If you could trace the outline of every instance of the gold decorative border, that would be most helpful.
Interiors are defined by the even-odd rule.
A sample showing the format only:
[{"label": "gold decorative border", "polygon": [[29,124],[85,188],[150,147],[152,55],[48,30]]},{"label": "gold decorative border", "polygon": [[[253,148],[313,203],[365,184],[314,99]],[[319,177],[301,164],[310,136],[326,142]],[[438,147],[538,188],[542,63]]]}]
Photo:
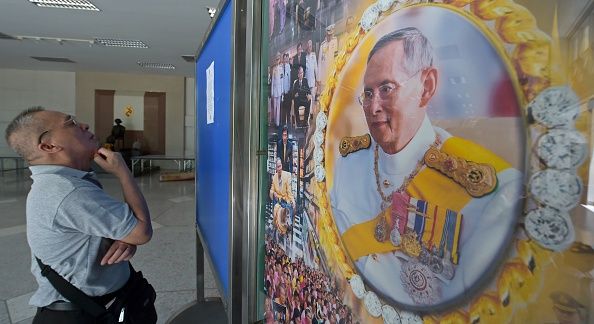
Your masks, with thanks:
[{"label": "gold decorative border", "polygon": [[[561,80],[560,76],[554,74],[562,71],[553,71],[551,59],[554,45],[549,36],[538,29],[535,18],[529,10],[511,0],[443,0],[443,3],[422,3],[418,0],[379,0],[367,8],[377,7],[372,10],[379,10],[379,14],[372,27],[391,14],[401,9],[413,6],[437,6],[455,11],[471,21],[489,40],[505,63],[522,107],[551,85],[553,80]],[[503,263],[495,281],[497,289],[483,292],[464,306],[439,315],[427,315],[422,318],[425,323],[459,323],[463,322],[502,323],[510,321],[516,308],[529,301],[538,293],[543,280],[542,274],[544,269],[550,262],[551,251],[544,249],[528,238],[515,237],[515,256]],[[319,240],[330,266],[338,270],[348,281],[356,274],[353,265],[341,243],[339,234],[332,218],[326,184],[325,171],[323,169],[317,183],[316,194],[320,211]],[[368,32],[360,25],[359,29],[348,36],[344,49],[339,52],[325,89],[319,97],[320,113],[325,121],[328,115],[339,75],[355,49]],[[315,130],[326,136],[326,122]],[[494,21],[494,28],[488,27],[486,21]],[[383,11],[377,8],[388,5],[389,9]],[[399,311],[401,317],[406,315],[407,311]],[[325,141],[319,145],[325,149]],[[316,168],[323,168],[321,162]]]}]

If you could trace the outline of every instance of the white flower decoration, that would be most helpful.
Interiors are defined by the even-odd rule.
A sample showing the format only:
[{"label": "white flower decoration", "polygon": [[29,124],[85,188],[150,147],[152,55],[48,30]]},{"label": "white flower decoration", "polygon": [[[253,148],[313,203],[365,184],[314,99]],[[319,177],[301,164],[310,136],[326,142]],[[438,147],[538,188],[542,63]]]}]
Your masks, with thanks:
[{"label": "white flower decoration", "polygon": [[383,12],[389,10],[396,1],[394,0],[378,0],[377,3],[378,8]]},{"label": "white flower decoration", "polygon": [[324,140],[324,136],[321,130],[316,130],[313,136],[313,141],[315,145],[316,146],[320,146],[323,144]]},{"label": "white flower decoration", "polygon": [[319,182],[320,182],[324,181],[325,177],[325,170],[323,166],[319,164],[318,163],[315,167],[314,171],[316,180]]},{"label": "white flower decoration", "polygon": [[404,324],[422,324],[423,322],[422,318],[420,316],[410,312],[405,311],[401,311],[400,313],[401,323]]},{"label": "white flower decoration", "polygon": [[579,99],[572,89],[566,86],[561,86],[557,87],[550,87],[540,93],[528,106],[535,120],[541,124],[549,128],[559,127],[564,128],[569,128],[573,127],[573,123],[579,113]]},{"label": "white flower decoration", "polygon": [[401,323],[401,319],[399,314],[398,313],[395,309],[388,305],[383,305],[382,308],[382,317],[385,324],[399,324]]},{"label": "white flower decoration", "polygon": [[575,168],[583,163],[586,158],[588,149],[586,140],[579,132],[565,129],[553,129],[538,139],[537,148],[537,154],[548,167],[558,169],[570,169]]},{"label": "white flower decoration", "polygon": [[555,251],[562,251],[569,247],[575,239],[575,230],[568,214],[551,208],[543,207],[532,211],[527,214],[525,221],[525,228],[528,235],[542,246]]},{"label": "white flower decoration", "polygon": [[320,164],[323,161],[324,157],[324,152],[322,148],[321,147],[317,147],[314,149],[313,158],[316,163],[316,164]]},{"label": "white flower decoration", "polygon": [[580,178],[573,172],[562,171],[553,169],[546,169],[533,174],[530,180],[529,185],[530,192],[536,200],[545,205],[564,211],[568,211],[577,205],[579,201],[583,186]]},{"label": "white flower decoration", "polygon": [[366,9],[361,18],[360,24],[361,26],[366,32],[370,30],[375,24],[381,12],[377,4],[372,5]]},{"label": "white flower decoration", "polygon": [[375,293],[371,291],[367,291],[364,298],[364,303],[367,310],[371,316],[376,317],[380,317],[382,314],[382,305],[379,299]]},{"label": "white flower decoration", "polygon": [[349,282],[355,296],[360,299],[364,297],[366,293],[366,290],[363,282],[361,277],[360,276],[355,274],[351,278]]},{"label": "white flower decoration", "polygon": [[327,125],[327,117],[325,113],[324,112],[320,111],[317,116],[316,119],[316,130],[321,132]]}]

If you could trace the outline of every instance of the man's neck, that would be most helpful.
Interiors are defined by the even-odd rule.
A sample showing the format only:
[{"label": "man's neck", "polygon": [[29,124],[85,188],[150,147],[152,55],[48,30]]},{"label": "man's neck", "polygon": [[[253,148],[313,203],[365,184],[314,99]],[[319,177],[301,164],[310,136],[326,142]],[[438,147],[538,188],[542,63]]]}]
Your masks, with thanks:
[{"label": "man's neck", "polygon": [[51,165],[62,166],[87,172],[87,171],[91,170],[91,163],[89,159],[89,161],[83,160],[76,160],[60,158],[39,158],[28,162],[29,165]]}]

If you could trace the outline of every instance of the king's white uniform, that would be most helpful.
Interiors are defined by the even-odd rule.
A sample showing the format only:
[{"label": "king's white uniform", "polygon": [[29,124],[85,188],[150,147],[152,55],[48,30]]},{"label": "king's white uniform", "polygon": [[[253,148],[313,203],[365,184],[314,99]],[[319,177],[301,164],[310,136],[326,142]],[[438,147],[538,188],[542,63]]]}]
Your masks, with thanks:
[{"label": "king's white uniform", "polygon": [[[449,302],[454,297],[462,295],[466,290],[495,269],[494,261],[504,254],[521,211],[522,173],[511,167],[497,173],[498,183],[495,191],[482,197],[470,199],[460,212],[463,214],[460,242],[460,257],[453,279],[449,281],[439,281],[440,290],[431,305],[435,305]],[[374,170],[374,148],[376,144],[373,139],[370,148],[352,153],[345,157],[339,157],[334,172],[333,187],[329,190],[333,216],[339,232],[342,236],[350,227],[373,220],[381,211],[381,198],[378,192]],[[379,148],[378,167],[380,182],[388,180],[391,187],[383,191],[387,194],[398,189],[406,177],[413,172],[429,147],[434,143],[437,133],[443,142],[453,136],[442,129],[433,126],[426,116],[420,129],[407,146],[398,153],[391,155],[385,153]],[[363,256],[354,261],[357,271],[373,291],[404,305],[418,306],[407,292],[400,279],[402,261],[392,253]],[[373,233],[368,233],[373,240]]]}]

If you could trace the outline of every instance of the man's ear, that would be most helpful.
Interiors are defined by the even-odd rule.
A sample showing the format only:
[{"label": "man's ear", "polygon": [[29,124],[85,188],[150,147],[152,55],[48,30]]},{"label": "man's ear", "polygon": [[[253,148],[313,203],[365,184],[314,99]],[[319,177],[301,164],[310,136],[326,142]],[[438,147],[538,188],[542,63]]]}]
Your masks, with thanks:
[{"label": "man's ear", "polygon": [[424,71],[422,75],[423,79],[423,91],[421,95],[420,105],[419,106],[423,108],[427,106],[429,102],[435,93],[437,88],[438,76],[438,72],[436,68],[430,67]]},{"label": "man's ear", "polygon": [[44,152],[49,153],[55,153],[59,152],[63,149],[62,147],[47,143],[40,143],[37,148]]}]

